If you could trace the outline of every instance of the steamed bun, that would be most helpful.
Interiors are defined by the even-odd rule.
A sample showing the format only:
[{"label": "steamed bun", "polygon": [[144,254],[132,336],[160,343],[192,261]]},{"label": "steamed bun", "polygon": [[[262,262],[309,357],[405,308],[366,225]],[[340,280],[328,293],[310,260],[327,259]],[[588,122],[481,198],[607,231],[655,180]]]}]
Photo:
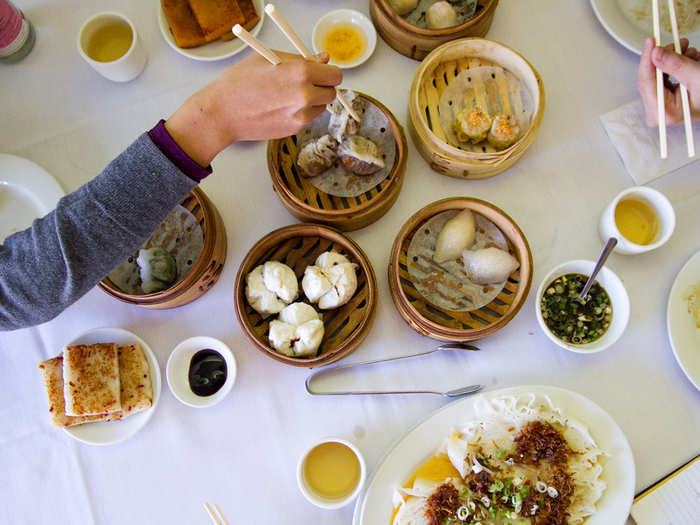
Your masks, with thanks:
[{"label": "steamed bun", "polygon": [[295,300],[299,292],[296,276],[290,267],[276,261],[270,261],[258,266],[246,276],[246,298],[253,309],[262,315],[277,314],[288,304]]},{"label": "steamed bun", "polygon": [[454,9],[449,2],[443,0],[435,3],[426,11],[426,22],[429,29],[439,29],[457,25],[457,16]]},{"label": "steamed bun", "polygon": [[439,234],[437,240],[433,260],[438,263],[442,263],[451,260],[456,259],[461,255],[463,251],[469,248],[473,245],[476,233],[474,216],[470,210],[465,209],[446,222]]},{"label": "steamed bun", "polygon": [[351,263],[345,256],[336,252],[324,252],[317,259],[313,265],[307,267],[302,280],[302,286],[305,296],[313,303],[317,302],[320,309],[333,309],[347,303],[353,296],[357,288],[356,264]]},{"label": "steamed bun", "polygon": [[520,265],[519,261],[509,253],[498,248],[492,247],[476,250],[465,250],[462,256],[466,274],[471,281],[477,284],[492,284],[501,283],[507,280],[510,274],[517,269]]},{"label": "steamed bun", "polygon": [[388,0],[389,5],[394,11],[400,15],[405,15],[414,10],[418,4],[418,0]]},{"label": "steamed bun", "polygon": [[310,305],[303,303],[293,303],[282,309],[278,319],[270,322],[268,338],[272,347],[279,353],[292,357],[307,357],[316,353],[322,341],[324,334],[324,326],[318,313]]}]

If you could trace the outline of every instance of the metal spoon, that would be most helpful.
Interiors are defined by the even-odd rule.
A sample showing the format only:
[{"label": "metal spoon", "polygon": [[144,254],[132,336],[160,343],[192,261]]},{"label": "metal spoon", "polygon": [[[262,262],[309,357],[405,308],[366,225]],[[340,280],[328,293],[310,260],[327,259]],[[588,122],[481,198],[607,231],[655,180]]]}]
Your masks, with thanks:
[{"label": "metal spoon", "polygon": [[583,302],[591,287],[597,275],[602,268],[608,257],[618,242],[616,237],[611,237],[607,242],[602,251],[598,259],[593,271],[577,299],[582,302]]}]

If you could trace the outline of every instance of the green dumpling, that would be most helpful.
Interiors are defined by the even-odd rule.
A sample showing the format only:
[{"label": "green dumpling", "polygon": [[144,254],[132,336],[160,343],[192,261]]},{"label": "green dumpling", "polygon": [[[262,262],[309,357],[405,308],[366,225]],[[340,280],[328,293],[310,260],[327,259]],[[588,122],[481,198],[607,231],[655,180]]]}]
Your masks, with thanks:
[{"label": "green dumpling", "polygon": [[177,268],[175,260],[169,252],[162,248],[158,247],[147,249],[140,249],[136,262],[140,269],[141,287],[146,294],[153,293],[164,290],[171,286],[175,281],[177,277]]}]

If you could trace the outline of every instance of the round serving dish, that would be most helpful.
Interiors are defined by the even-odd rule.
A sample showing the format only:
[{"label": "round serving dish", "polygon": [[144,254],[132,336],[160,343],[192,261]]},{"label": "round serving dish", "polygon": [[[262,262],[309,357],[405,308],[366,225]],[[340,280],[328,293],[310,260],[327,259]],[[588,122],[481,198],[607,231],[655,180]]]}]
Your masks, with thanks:
[{"label": "round serving dish", "polygon": [[481,37],[485,36],[491,25],[496,8],[499,0],[479,0],[474,16],[461,25],[440,29],[428,29],[411,24],[392,9],[386,0],[370,0],[370,15],[379,33],[386,43],[400,53],[410,58],[421,60],[427,56],[433,49],[447,42],[464,37]]},{"label": "round serving dish", "polygon": [[378,107],[388,118],[392,132],[396,140],[396,157],[393,168],[385,179],[372,189],[356,197],[339,197],[331,195],[317,189],[304,177],[299,174],[296,165],[299,143],[298,135],[268,141],[267,150],[268,167],[272,180],[273,188],[284,205],[298,220],[325,224],[343,231],[350,231],[362,228],[376,221],[388,211],[397,199],[404,179],[407,161],[407,142],[404,130],[392,113],[380,102],[366,94],[358,92],[356,93]]},{"label": "round serving dish", "polygon": [[[409,95],[409,132],[418,150],[434,171],[453,177],[467,179],[478,179],[492,177],[512,166],[532,143],[541,125],[545,107],[545,92],[541,77],[529,62],[517,52],[500,43],[479,38],[465,38],[447,43],[434,50],[425,58],[415,73]],[[516,76],[529,91],[533,101],[534,108],[529,126],[513,145],[503,150],[483,153],[464,150],[451,145],[446,140],[446,135],[440,122],[439,111],[440,96],[447,87],[462,71],[479,66],[500,66]],[[501,97],[505,102],[509,95],[508,91],[501,90]]]},{"label": "round serving dish", "polygon": [[366,39],[366,47],[364,53],[354,61],[341,63],[335,62],[331,59],[328,64],[335,65],[342,69],[348,69],[356,67],[366,62],[373,53],[376,46],[376,31],[369,18],[360,12],[352,9],[338,9],[327,13],[318,20],[313,29],[312,36],[312,43],[315,53],[318,54],[324,51],[323,44],[323,40],[328,30],[335,24],[344,22],[353,24],[362,31]]},{"label": "round serving dish", "polygon": [[165,309],[177,307],[190,303],[208,291],[217,281],[221,273],[226,257],[227,246],[225,226],[216,208],[206,195],[199,187],[196,187],[179,203],[193,214],[201,226],[204,238],[204,245],[200,256],[184,279],[167,289],[156,293],[140,295],[127,294],[118,289],[111,280],[107,277],[99,283],[99,287],[109,295],[123,302],[151,309]]},{"label": "round serving dish", "polygon": [[[255,347],[269,357],[288,365],[311,368],[335,362],[355,350],[367,335],[375,315],[378,291],[375,274],[368,257],[356,243],[335,229],[315,224],[296,224],[277,229],[261,239],[252,247],[243,260],[236,276],[234,291],[235,312],[242,330]],[[291,267],[300,281],[307,266],[311,265],[321,253],[331,250],[344,254],[352,262],[359,266],[357,273],[358,286],[354,296],[348,303],[336,309],[322,311],[325,333],[317,356],[310,358],[289,357],[278,353],[269,345],[267,335],[269,324],[276,316],[269,316],[265,319],[249,305],[245,297],[246,277],[255,267],[267,261],[280,261]]]},{"label": "round serving dish", "polygon": [[[533,268],[532,255],[526,238],[516,223],[504,212],[490,203],[475,198],[459,197],[440,200],[426,206],[409,218],[399,232],[392,247],[388,269],[389,284],[393,300],[400,314],[410,327],[420,334],[440,341],[455,342],[473,341],[494,333],[510,322],[525,302],[532,282]],[[427,221],[434,216],[445,211],[468,209],[494,223],[503,233],[511,254],[520,261],[520,267],[510,275],[504,287],[493,301],[479,309],[468,312],[453,311],[434,305],[424,298],[412,282],[408,272],[407,251],[415,232]]]},{"label": "round serving dish", "polygon": [[563,263],[551,270],[543,280],[538,288],[535,302],[536,316],[541,329],[550,340],[562,348],[573,352],[587,354],[599,352],[606,349],[616,342],[624,333],[630,317],[630,301],[624,285],[618,276],[607,267],[603,267],[595,280],[606,290],[612,305],[612,321],[606,332],[597,340],[590,343],[577,345],[564,342],[553,334],[547,326],[542,316],[540,305],[546,287],[559,276],[571,273],[576,273],[590,276],[596,264],[596,261],[574,260]]}]

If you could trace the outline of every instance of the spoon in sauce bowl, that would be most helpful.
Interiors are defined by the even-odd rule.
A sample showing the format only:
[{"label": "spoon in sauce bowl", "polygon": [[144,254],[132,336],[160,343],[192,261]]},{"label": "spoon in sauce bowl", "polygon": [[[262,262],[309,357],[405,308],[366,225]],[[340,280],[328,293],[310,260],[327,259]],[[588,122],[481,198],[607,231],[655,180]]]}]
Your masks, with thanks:
[{"label": "spoon in sauce bowl", "polygon": [[592,273],[578,297],[579,302],[585,302],[585,298],[594,282],[596,277],[604,265],[607,259],[617,244],[617,238],[611,236],[608,240],[599,257]]}]

